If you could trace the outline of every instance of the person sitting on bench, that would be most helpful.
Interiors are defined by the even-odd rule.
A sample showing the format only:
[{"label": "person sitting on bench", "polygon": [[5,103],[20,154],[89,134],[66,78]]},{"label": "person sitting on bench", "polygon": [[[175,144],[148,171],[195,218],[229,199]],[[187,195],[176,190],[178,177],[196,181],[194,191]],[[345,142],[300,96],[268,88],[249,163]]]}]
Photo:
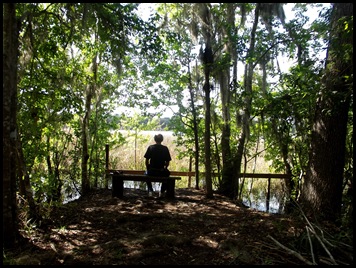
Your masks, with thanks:
[{"label": "person sitting on bench", "polygon": [[[147,175],[152,176],[169,177],[170,175],[168,168],[171,158],[169,150],[167,146],[161,144],[163,140],[162,134],[158,134],[154,136],[155,144],[150,145],[147,150],[144,156],[145,157],[146,173]],[[160,192],[162,197],[167,189],[167,184],[163,181],[161,187]],[[147,182],[147,184],[149,195],[152,195],[153,190],[151,182]]]}]

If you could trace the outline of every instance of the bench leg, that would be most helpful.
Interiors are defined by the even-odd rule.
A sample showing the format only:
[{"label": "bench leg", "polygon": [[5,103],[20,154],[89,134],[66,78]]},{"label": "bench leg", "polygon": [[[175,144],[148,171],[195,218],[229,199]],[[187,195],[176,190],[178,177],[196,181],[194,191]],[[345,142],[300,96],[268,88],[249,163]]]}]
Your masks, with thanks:
[{"label": "bench leg", "polygon": [[118,176],[113,176],[112,179],[112,197],[116,197],[121,198],[123,197],[123,189],[124,184],[123,179],[122,179]]},{"label": "bench leg", "polygon": [[169,198],[175,198],[175,180],[168,180],[167,183],[167,190],[166,197]]}]

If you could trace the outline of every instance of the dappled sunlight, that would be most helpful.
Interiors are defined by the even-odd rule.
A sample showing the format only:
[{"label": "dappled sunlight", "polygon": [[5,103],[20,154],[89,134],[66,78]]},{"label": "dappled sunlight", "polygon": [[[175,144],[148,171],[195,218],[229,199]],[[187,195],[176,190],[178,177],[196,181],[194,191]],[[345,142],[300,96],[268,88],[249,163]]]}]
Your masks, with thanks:
[{"label": "dappled sunlight", "polygon": [[211,248],[217,248],[219,244],[218,242],[213,240],[209,237],[205,236],[199,236],[199,237],[193,240],[192,242],[193,244],[196,243],[200,245],[204,245]]},{"label": "dappled sunlight", "polygon": [[[288,239],[295,239],[302,229],[291,219],[282,215],[276,215],[239,206],[229,199],[216,193],[211,200],[206,197],[204,190],[188,189],[176,189],[176,199],[159,198],[158,196],[148,196],[147,191],[138,189],[125,189],[125,196],[121,199],[111,196],[111,190],[99,190],[95,193],[71,202],[58,209],[52,216],[57,218],[56,224],[45,233],[38,233],[33,242],[43,249],[52,252],[56,257],[56,264],[94,264],[123,265],[140,264],[145,265],[172,264],[231,264],[239,258],[240,253],[245,255],[244,263],[262,263],[266,255],[259,255],[261,245],[270,243],[268,235],[275,237],[280,241]],[[274,249],[269,250],[278,256],[279,252]],[[256,255],[263,259],[256,262]],[[246,251],[246,246],[252,249]],[[159,258],[163,254],[166,258]]]}]

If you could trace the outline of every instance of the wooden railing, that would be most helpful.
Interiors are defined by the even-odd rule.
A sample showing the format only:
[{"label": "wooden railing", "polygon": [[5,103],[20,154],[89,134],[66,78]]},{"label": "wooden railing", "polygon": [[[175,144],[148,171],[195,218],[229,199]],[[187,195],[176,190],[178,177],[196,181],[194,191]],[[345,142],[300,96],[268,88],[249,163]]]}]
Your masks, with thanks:
[{"label": "wooden railing", "polygon": [[[270,190],[271,186],[271,179],[290,179],[291,177],[290,175],[286,174],[281,174],[259,173],[242,173],[240,178],[244,178],[242,177],[249,178],[268,179],[266,202],[266,210],[269,211],[269,204],[271,192]],[[124,173],[125,174],[137,175],[138,174],[144,174],[145,170],[123,170],[111,169],[107,169],[106,171],[107,175],[112,174],[116,171],[120,171]],[[188,182],[188,188],[190,187],[191,183],[191,178],[195,176],[195,172],[191,172],[171,171],[171,175],[174,176],[178,176],[182,177],[186,176],[189,177]],[[216,172],[214,175],[217,176]],[[204,175],[204,173],[201,174]]]},{"label": "wooden railing", "polygon": [[[286,179],[290,180],[292,175],[288,174],[283,174],[261,173],[241,173],[239,178],[258,178],[256,179],[264,178],[268,179],[268,184],[266,201],[266,205],[267,211],[269,210],[270,190],[271,183],[271,179]],[[106,145],[106,174],[111,174],[115,172],[116,171],[121,171],[125,174],[144,174],[145,170],[127,170],[109,169],[109,145]],[[170,171],[171,175],[174,176],[184,176],[188,177],[188,187],[190,187],[191,183],[191,177],[195,177],[195,172],[191,171]],[[216,177],[220,174],[215,173],[211,174]],[[204,176],[204,172],[202,172],[201,175]]]},{"label": "wooden railing", "polygon": [[[106,172],[108,174],[114,173],[116,171],[121,171],[125,174],[137,175],[144,174],[145,170],[136,170],[114,169],[107,169]],[[180,176],[195,177],[195,172],[177,171],[170,171],[170,174],[173,176]]]}]

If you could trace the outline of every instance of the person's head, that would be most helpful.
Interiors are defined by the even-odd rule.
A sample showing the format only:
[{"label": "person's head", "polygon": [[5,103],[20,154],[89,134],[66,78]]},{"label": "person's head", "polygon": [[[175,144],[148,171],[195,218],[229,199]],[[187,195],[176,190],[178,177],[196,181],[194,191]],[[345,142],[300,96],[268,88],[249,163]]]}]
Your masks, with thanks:
[{"label": "person's head", "polygon": [[163,141],[163,137],[162,134],[158,134],[154,136],[154,139],[156,143],[161,143]]}]

